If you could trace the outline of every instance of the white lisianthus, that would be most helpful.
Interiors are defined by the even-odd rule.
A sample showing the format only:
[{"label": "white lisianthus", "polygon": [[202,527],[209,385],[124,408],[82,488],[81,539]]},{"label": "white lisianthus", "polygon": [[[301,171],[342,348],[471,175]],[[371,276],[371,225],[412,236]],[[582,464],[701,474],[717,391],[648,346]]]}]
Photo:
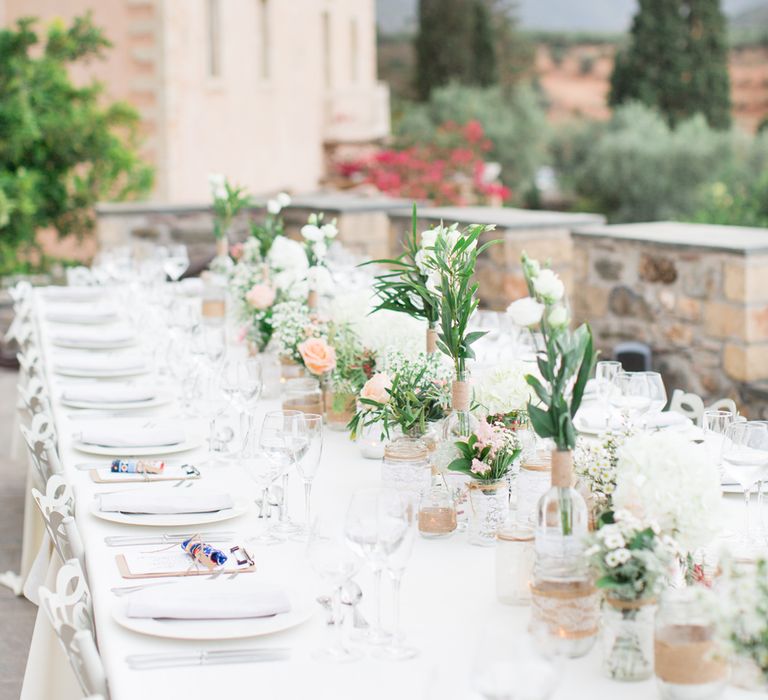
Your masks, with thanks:
[{"label": "white lisianthus", "polygon": [[212,173],[208,175],[208,181],[213,197],[217,199],[225,199],[227,196],[226,183],[226,179],[224,175],[220,173]]},{"label": "white lisianthus", "polygon": [[429,273],[426,282],[426,287],[428,291],[437,296],[442,296],[442,287],[441,276],[440,272],[435,270]]},{"label": "white lisianthus", "polygon": [[333,282],[331,274],[329,270],[323,266],[312,266],[307,273],[307,280],[309,289],[314,290],[321,294],[329,294],[333,289]]},{"label": "white lisianthus", "polygon": [[323,233],[320,227],[315,224],[305,224],[301,229],[301,235],[307,240],[314,242],[321,241],[324,237]]},{"label": "white lisianthus", "polygon": [[541,320],[544,309],[544,305],[538,302],[531,297],[526,297],[513,302],[508,306],[507,311],[515,325],[525,327],[529,327],[538,324]]},{"label": "white lisianthus", "polygon": [[541,270],[541,266],[538,260],[534,259],[527,258],[523,261],[523,265],[524,271],[527,276],[533,279],[537,277]]},{"label": "white lisianthus", "polygon": [[281,209],[289,206],[291,202],[291,198],[286,192],[281,192],[276,195],[275,199],[281,208]]},{"label": "white lisianthus", "polygon": [[266,207],[269,214],[274,215],[279,214],[282,208],[278,200],[276,199],[269,199],[267,203]]},{"label": "white lisianthus", "polygon": [[720,477],[716,466],[704,446],[691,443],[689,439],[679,433],[658,432],[633,436],[619,449],[616,479],[616,490],[612,497],[615,509],[626,509],[642,520],[656,522],[664,534],[674,537],[684,551],[690,552],[710,542],[718,532],[721,501]]},{"label": "white lisianthus", "polygon": [[433,248],[437,239],[438,235],[442,229],[440,228],[435,228],[422,232],[421,237],[421,248]]},{"label": "white lisianthus", "polygon": [[426,262],[432,258],[431,251],[420,249],[416,254],[414,258],[415,263],[422,275],[428,275],[430,271],[430,267]]},{"label": "white lisianthus", "polygon": [[277,236],[267,256],[267,260],[271,269],[275,271],[273,281],[278,289],[285,290],[306,278],[307,271],[309,266],[304,248],[301,243],[283,236]]},{"label": "white lisianthus", "polygon": [[324,240],[320,240],[312,244],[312,249],[315,256],[318,261],[323,260],[327,254],[328,248]]},{"label": "white lisianthus", "polygon": [[330,223],[324,224],[321,228],[322,235],[326,238],[331,239],[335,238],[338,234],[338,229],[336,225],[335,226],[335,220]]},{"label": "white lisianthus", "polygon": [[556,304],[549,312],[547,316],[547,321],[552,328],[559,329],[567,327],[570,320],[567,308],[562,304]]},{"label": "white lisianthus", "polygon": [[561,300],[565,292],[564,284],[557,274],[550,269],[542,269],[533,280],[533,286],[537,296],[541,297],[546,303],[551,304]]}]

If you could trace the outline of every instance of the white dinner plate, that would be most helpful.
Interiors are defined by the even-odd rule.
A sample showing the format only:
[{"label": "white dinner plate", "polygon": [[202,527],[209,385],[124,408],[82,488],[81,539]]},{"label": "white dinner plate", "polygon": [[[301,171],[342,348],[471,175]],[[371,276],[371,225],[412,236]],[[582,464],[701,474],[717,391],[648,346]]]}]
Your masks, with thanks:
[{"label": "white dinner plate", "polygon": [[131,369],[102,369],[98,370],[76,369],[65,369],[59,368],[53,369],[55,373],[62,376],[85,378],[113,378],[133,376],[149,373],[152,368],[148,365]]},{"label": "white dinner plate", "polygon": [[62,398],[60,403],[67,407],[81,409],[106,410],[118,410],[141,409],[149,408],[170,403],[174,397],[173,393],[169,391],[161,391],[153,398],[140,401],[112,402],[97,402],[75,401],[69,401]]},{"label": "white dinner plate", "polygon": [[[188,620],[141,618],[130,618],[125,614],[126,598],[118,598],[113,609],[113,617],[118,624],[132,631],[151,636],[175,639],[202,640],[235,639],[268,635],[301,625],[313,615],[316,605],[310,595],[288,588],[286,592],[292,608],[289,612],[270,617],[215,620]],[[258,574],[242,574],[246,576],[255,576]]]},{"label": "white dinner plate", "polygon": [[196,440],[187,440],[181,443],[170,445],[142,447],[109,447],[85,443],[78,440],[73,441],[72,445],[75,450],[89,454],[127,458],[134,457],[138,457],[173,454],[195,449],[201,446],[202,441],[198,439]]},{"label": "white dinner plate", "polygon": [[96,500],[92,502],[90,508],[91,514],[100,519],[116,523],[140,526],[165,527],[184,526],[193,526],[223,521],[235,518],[247,512],[250,506],[248,500],[243,498],[235,498],[233,507],[212,512],[204,513],[156,514],[135,514],[116,512],[103,512],[98,509]]},{"label": "white dinner plate", "polygon": [[122,340],[104,341],[82,341],[59,339],[52,337],[51,344],[57,347],[71,349],[94,350],[108,350],[121,349],[133,346],[137,344],[137,338],[131,338]]}]

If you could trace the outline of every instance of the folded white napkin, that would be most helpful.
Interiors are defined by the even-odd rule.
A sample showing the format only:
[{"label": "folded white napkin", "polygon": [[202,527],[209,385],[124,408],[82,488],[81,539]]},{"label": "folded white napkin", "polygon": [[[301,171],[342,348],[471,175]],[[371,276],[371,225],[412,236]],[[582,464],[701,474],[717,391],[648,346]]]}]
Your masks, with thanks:
[{"label": "folded white napkin", "polygon": [[117,327],[99,329],[89,328],[58,329],[51,334],[52,342],[85,347],[107,347],[116,343],[128,343],[136,339],[135,331],[129,328],[117,326]]},{"label": "folded white napkin", "polygon": [[87,306],[72,304],[63,305],[48,306],[45,316],[48,321],[67,323],[77,323],[90,324],[107,323],[116,320],[118,315],[117,310],[111,306]]},{"label": "folded white napkin", "polygon": [[650,414],[642,418],[641,425],[645,428],[651,429],[683,426],[691,423],[690,419],[683,415],[674,411],[663,412]]},{"label": "folded white napkin", "polygon": [[71,353],[60,353],[54,356],[53,365],[55,370],[64,371],[90,371],[99,372],[111,370],[118,371],[126,371],[141,370],[147,367],[147,361],[136,353],[125,353],[104,355],[96,353],[85,353],[73,352]]},{"label": "folded white napkin", "polygon": [[176,445],[184,442],[186,438],[184,428],[180,423],[167,421],[116,419],[117,420],[94,421],[84,428],[80,434],[75,437],[85,444],[96,445],[105,447],[130,448],[164,446]]},{"label": "folded white napkin", "polygon": [[621,419],[616,413],[612,413],[610,419],[608,426],[606,426],[606,410],[600,405],[593,404],[591,405],[583,405],[579,410],[577,414],[575,423],[577,428],[580,426],[585,429],[592,430],[604,430],[608,427],[615,430],[621,427]]},{"label": "folded white napkin", "polygon": [[127,597],[125,612],[129,618],[204,619],[230,619],[266,617],[289,612],[291,608],[289,599],[285,592],[279,589],[258,591],[250,591],[246,590],[230,592],[225,595],[211,595],[211,591],[203,585],[198,588],[181,590],[175,586],[168,586],[148,589],[134,593]]},{"label": "folded white napkin", "polygon": [[142,514],[187,514],[215,512],[234,507],[233,498],[228,494],[215,492],[160,489],[154,487],[150,489],[145,488],[97,495],[98,509],[103,512],[116,512]]},{"label": "folded white napkin", "polygon": [[156,390],[149,386],[136,386],[125,384],[99,382],[99,383],[68,386],[62,393],[62,400],[73,402],[114,403],[141,402],[153,399],[157,394]]},{"label": "folded white napkin", "polygon": [[104,287],[96,286],[52,286],[44,289],[43,293],[46,298],[54,300],[58,302],[81,302],[97,300],[103,298],[107,292]]}]

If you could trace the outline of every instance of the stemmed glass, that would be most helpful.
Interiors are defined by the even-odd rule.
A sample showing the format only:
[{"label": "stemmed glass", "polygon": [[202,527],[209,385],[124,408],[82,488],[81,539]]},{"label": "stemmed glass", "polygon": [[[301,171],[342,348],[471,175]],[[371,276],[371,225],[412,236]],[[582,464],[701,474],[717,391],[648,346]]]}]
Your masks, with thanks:
[{"label": "stemmed glass", "polygon": [[[279,462],[267,458],[259,451],[257,437],[253,431],[247,434],[240,460],[239,460],[247,475],[256,483],[260,499],[256,501],[259,508],[259,519],[267,521],[269,513],[269,489],[282,472]],[[258,535],[251,537],[249,541],[264,544],[275,544],[285,541],[274,533],[271,526],[266,526]]]},{"label": "stemmed glass", "polygon": [[163,268],[166,274],[170,277],[173,282],[177,282],[188,268],[190,263],[186,246],[182,244],[168,246],[167,251],[167,255],[163,260]]},{"label": "stemmed glass", "polygon": [[207,378],[204,400],[209,422],[209,455],[207,463],[212,464],[218,464],[218,459],[224,451],[227,444],[234,438],[234,433],[228,425],[219,430],[217,424],[228,408],[230,403],[222,390],[221,379],[220,375],[212,371]]},{"label": "stemmed glass", "polygon": [[597,392],[599,400],[602,405],[605,416],[605,426],[606,430],[610,428],[611,408],[610,399],[611,393],[615,390],[614,383],[615,377],[621,370],[621,363],[617,361],[599,361],[596,365],[595,377],[597,385]]},{"label": "stemmed glass", "polygon": [[702,419],[702,427],[704,434],[704,439],[712,449],[713,454],[717,454],[718,466],[722,473],[722,466],[721,457],[723,442],[727,429],[735,421],[735,415],[730,411],[708,409],[704,411]]},{"label": "stemmed glass", "polygon": [[727,428],[723,442],[721,456],[726,472],[742,486],[745,502],[745,526],[740,541],[749,547],[755,544],[751,530],[750,498],[752,489],[758,481],[764,478],[768,464],[768,423],[743,421],[745,422],[734,422]]},{"label": "stemmed glass", "polygon": [[279,467],[282,480],[282,487],[280,496],[279,519],[276,529],[279,533],[292,534],[298,529],[296,525],[290,521],[287,512],[287,495],[288,475],[291,467],[295,465],[307,451],[309,447],[306,421],[302,412],[290,410],[267,412],[263,422],[259,442],[260,446],[265,455]]},{"label": "stemmed glass", "polygon": [[405,645],[405,637],[400,628],[400,593],[402,578],[413,548],[417,530],[416,525],[418,508],[413,495],[407,492],[393,492],[391,496],[382,500],[379,514],[382,522],[380,542],[385,562],[384,566],[392,582],[393,596],[393,622],[390,642],[374,651],[374,657],[391,660],[405,660],[417,656],[419,652],[416,648]]},{"label": "stemmed glass", "polygon": [[615,376],[613,384],[614,389],[610,395],[609,400],[612,405],[619,410],[625,422],[630,425],[635,423],[649,410],[651,403],[651,390],[644,372],[629,372],[621,371]]},{"label": "stemmed glass", "polygon": [[204,353],[210,362],[217,366],[224,356],[226,347],[225,329],[223,325],[215,325],[203,324],[203,343]]},{"label": "stemmed glass", "polygon": [[304,484],[305,506],[305,525],[293,538],[305,542],[309,535],[309,530],[311,523],[311,491],[313,482],[320,464],[323,447],[323,416],[316,414],[305,413],[304,418],[307,433],[308,447],[297,463],[297,470]]},{"label": "stemmed glass", "polygon": [[236,371],[238,396],[241,406],[240,424],[243,435],[243,449],[244,451],[248,440],[254,431],[255,409],[263,389],[263,378],[261,361],[255,357],[249,357],[238,362]]},{"label": "stemmed glass", "polygon": [[648,413],[657,415],[662,412],[667,403],[667,395],[662,376],[659,372],[651,371],[642,372],[646,378],[648,384],[650,397],[650,407]]},{"label": "stemmed glass", "polygon": [[324,521],[316,520],[312,527],[307,546],[307,556],[313,569],[325,580],[333,586],[332,604],[334,623],[334,642],[329,646],[316,651],[313,656],[321,661],[340,662],[354,661],[362,657],[362,651],[346,647],[344,639],[344,626],[342,622],[341,602],[343,586],[358,573],[362,563],[360,559],[346,544],[340,535]]},{"label": "stemmed glass", "polygon": [[[379,488],[360,489],[354,493],[347,512],[344,531],[346,537],[352,548],[364,558],[372,569],[374,580],[375,614],[374,624],[365,635],[365,641],[378,646],[387,643],[391,636],[383,630],[381,619],[381,582],[386,559],[386,547],[394,548],[394,543],[390,542],[385,546],[385,536],[384,528],[391,525],[388,518],[382,518],[382,510],[386,505],[387,499],[398,498],[399,494],[391,489]],[[404,537],[406,529],[403,529],[400,536]],[[388,539],[392,540],[391,535],[386,535]]]}]

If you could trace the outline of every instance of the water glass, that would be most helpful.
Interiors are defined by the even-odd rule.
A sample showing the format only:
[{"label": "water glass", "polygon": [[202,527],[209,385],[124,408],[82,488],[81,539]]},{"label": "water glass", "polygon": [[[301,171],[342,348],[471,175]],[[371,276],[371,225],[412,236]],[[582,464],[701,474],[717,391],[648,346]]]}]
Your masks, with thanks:
[{"label": "water glass", "polygon": [[599,361],[596,365],[595,376],[597,387],[597,392],[599,400],[602,405],[605,415],[605,426],[607,430],[610,426],[611,405],[609,399],[611,394],[614,389],[614,380],[616,376],[621,370],[621,363],[617,361]]},{"label": "water glass", "polygon": [[631,425],[639,421],[651,406],[651,389],[646,376],[644,372],[629,372],[621,371],[615,377],[613,383],[613,390],[610,395],[609,400],[612,405],[619,410],[625,422]]},{"label": "water glass", "polygon": [[188,268],[190,263],[186,246],[180,244],[168,246],[166,255],[163,260],[163,268],[166,274],[170,277],[173,282],[177,282]]},{"label": "water glass", "polygon": [[305,524],[302,530],[295,539],[304,541],[308,538],[311,521],[311,489],[320,464],[323,448],[323,431],[324,423],[322,415],[304,413],[304,420],[306,427],[308,447],[296,464],[297,470],[304,484],[305,506]]},{"label": "water glass", "polygon": [[656,414],[661,413],[667,404],[667,393],[662,376],[659,372],[651,371],[641,373],[645,375],[649,388],[651,402],[649,410],[649,413]]}]

